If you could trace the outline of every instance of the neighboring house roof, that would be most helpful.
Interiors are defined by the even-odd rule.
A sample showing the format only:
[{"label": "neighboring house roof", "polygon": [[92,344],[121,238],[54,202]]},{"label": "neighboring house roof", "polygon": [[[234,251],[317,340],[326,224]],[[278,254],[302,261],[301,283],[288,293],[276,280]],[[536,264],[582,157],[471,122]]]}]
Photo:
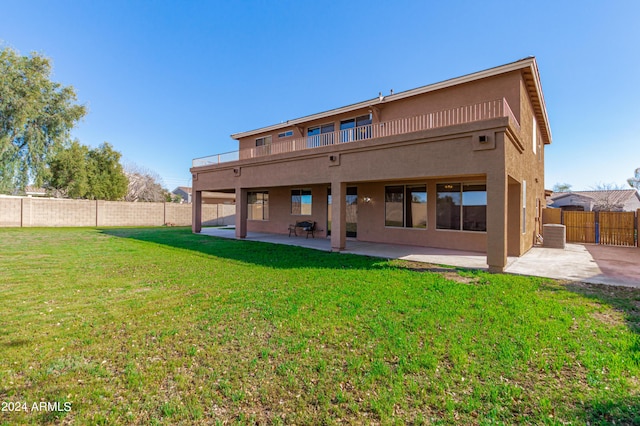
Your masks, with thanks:
[{"label": "neighboring house roof", "polygon": [[584,191],[577,191],[558,193],[553,193],[550,198],[550,205],[559,205],[563,203],[567,197],[578,198],[585,201],[591,201],[594,206],[613,206],[621,208],[627,207],[633,210],[640,207],[635,207],[640,205],[640,194],[634,189],[623,190],[606,190]]},{"label": "neighboring house roof", "polygon": [[588,198],[594,201],[593,197],[586,195],[581,192],[576,191],[574,192],[559,192],[557,193],[555,192],[551,194],[550,199],[553,202],[569,197],[576,196],[580,198]]},{"label": "neighboring house roof", "polygon": [[232,139],[237,139],[288,127],[319,119],[372,106],[434,91],[518,70],[523,70],[526,84],[541,132],[545,144],[551,144],[551,133],[544,98],[541,87],[537,63],[534,57],[529,57],[524,59],[500,66],[455,78],[386,96],[378,97],[358,103],[303,117],[277,124],[249,131],[232,134]]},{"label": "neighboring house roof", "polygon": [[190,187],[186,187],[180,186],[178,187],[171,192],[174,193],[175,193],[180,190],[187,194],[191,194],[192,192],[192,188]]},{"label": "neighboring house roof", "polygon": [[27,195],[31,195],[42,196],[46,195],[46,191],[44,188],[40,188],[33,186],[26,186],[25,188],[25,192]]},{"label": "neighboring house roof", "polygon": [[628,202],[633,200],[634,198],[640,201],[640,197],[635,189],[631,189],[627,190],[612,190],[590,191],[575,191],[575,193],[593,198],[597,204],[607,203],[613,205],[624,205]]}]

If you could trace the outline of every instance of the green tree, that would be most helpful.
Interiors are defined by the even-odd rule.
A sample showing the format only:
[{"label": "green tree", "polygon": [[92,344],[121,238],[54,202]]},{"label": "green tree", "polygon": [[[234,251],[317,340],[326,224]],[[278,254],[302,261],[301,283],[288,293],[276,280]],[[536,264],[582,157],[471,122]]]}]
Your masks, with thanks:
[{"label": "green tree", "polygon": [[46,164],[49,156],[68,139],[70,130],[86,113],[85,107],[74,103],[78,99],[72,86],[65,87],[50,80],[51,66],[49,60],[37,53],[33,53],[29,56],[21,56],[13,49],[5,48],[0,51],[0,192],[15,192],[23,189],[31,181],[39,187],[46,176]]},{"label": "green tree", "polygon": [[127,194],[128,180],[120,162],[121,154],[112,147],[109,143],[105,142],[97,148],[89,151],[87,161],[89,191],[88,192],[86,198],[104,200],[120,200]]},{"label": "green tree", "polygon": [[82,145],[77,141],[73,141],[68,148],[58,151],[49,163],[50,178],[46,188],[56,197],[85,198],[89,191],[89,186],[87,164],[89,149],[86,145]]},{"label": "green tree", "polygon": [[567,183],[558,183],[553,186],[553,192],[571,192],[572,185]]},{"label": "green tree", "polygon": [[49,174],[46,185],[48,189],[53,195],[62,197],[96,199],[105,200],[119,200],[123,198],[127,191],[128,180],[120,163],[121,154],[113,149],[109,143],[105,142],[97,148],[92,149],[75,141],[64,149],[58,151],[51,160],[49,166]]}]

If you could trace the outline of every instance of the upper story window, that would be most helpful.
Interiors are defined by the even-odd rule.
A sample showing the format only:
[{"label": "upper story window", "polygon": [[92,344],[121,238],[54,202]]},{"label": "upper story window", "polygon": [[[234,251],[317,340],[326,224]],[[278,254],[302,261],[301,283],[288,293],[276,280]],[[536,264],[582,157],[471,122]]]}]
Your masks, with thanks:
[{"label": "upper story window", "polygon": [[371,138],[371,127],[372,119],[370,114],[354,118],[340,121],[340,142],[347,142]]},{"label": "upper story window", "polygon": [[334,133],[335,127],[334,123],[330,123],[319,126],[309,127],[307,131],[307,148],[329,145],[334,143]]},{"label": "upper story window", "polygon": [[287,130],[289,131],[282,132],[278,134],[278,138],[285,138],[293,136],[293,131],[291,130]]},{"label": "upper story window", "polygon": [[272,141],[272,138],[270,134],[269,136],[267,136],[259,138],[256,139],[256,146],[258,146],[271,145]]}]

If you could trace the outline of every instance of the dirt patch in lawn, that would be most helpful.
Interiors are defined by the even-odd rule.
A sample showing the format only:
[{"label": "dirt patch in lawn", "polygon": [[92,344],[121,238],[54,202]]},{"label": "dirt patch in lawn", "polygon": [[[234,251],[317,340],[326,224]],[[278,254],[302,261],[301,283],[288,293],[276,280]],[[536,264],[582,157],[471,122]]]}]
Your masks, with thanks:
[{"label": "dirt patch in lawn", "polygon": [[393,263],[398,267],[418,272],[424,272],[437,273],[443,276],[445,279],[464,284],[478,284],[478,277],[460,275],[459,270],[455,269],[455,268],[432,264],[421,262],[403,260],[399,260]]}]

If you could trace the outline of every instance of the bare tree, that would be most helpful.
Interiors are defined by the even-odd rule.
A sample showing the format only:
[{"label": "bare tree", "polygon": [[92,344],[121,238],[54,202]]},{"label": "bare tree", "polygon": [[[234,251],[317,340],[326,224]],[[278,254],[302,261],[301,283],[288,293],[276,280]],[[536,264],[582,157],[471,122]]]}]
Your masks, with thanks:
[{"label": "bare tree", "polygon": [[168,192],[162,185],[162,178],[155,172],[132,163],[125,164],[125,173],[129,181],[127,194],[124,201],[139,202],[162,202],[166,201]]},{"label": "bare tree", "polygon": [[637,168],[634,173],[634,177],[627,180],[628,184],[633,188],[640,191],[640,168]]},{"label": "bare tree", "polygon": [[615,202],[615,191],[618,191],[624,189],[622,186],[612,183],[604,183],[600,182],[590,188],[593,190],[601,192],[601,196],[597,199],[594,206],[594,210],[599,211],[621,211],[623,206]]}]

